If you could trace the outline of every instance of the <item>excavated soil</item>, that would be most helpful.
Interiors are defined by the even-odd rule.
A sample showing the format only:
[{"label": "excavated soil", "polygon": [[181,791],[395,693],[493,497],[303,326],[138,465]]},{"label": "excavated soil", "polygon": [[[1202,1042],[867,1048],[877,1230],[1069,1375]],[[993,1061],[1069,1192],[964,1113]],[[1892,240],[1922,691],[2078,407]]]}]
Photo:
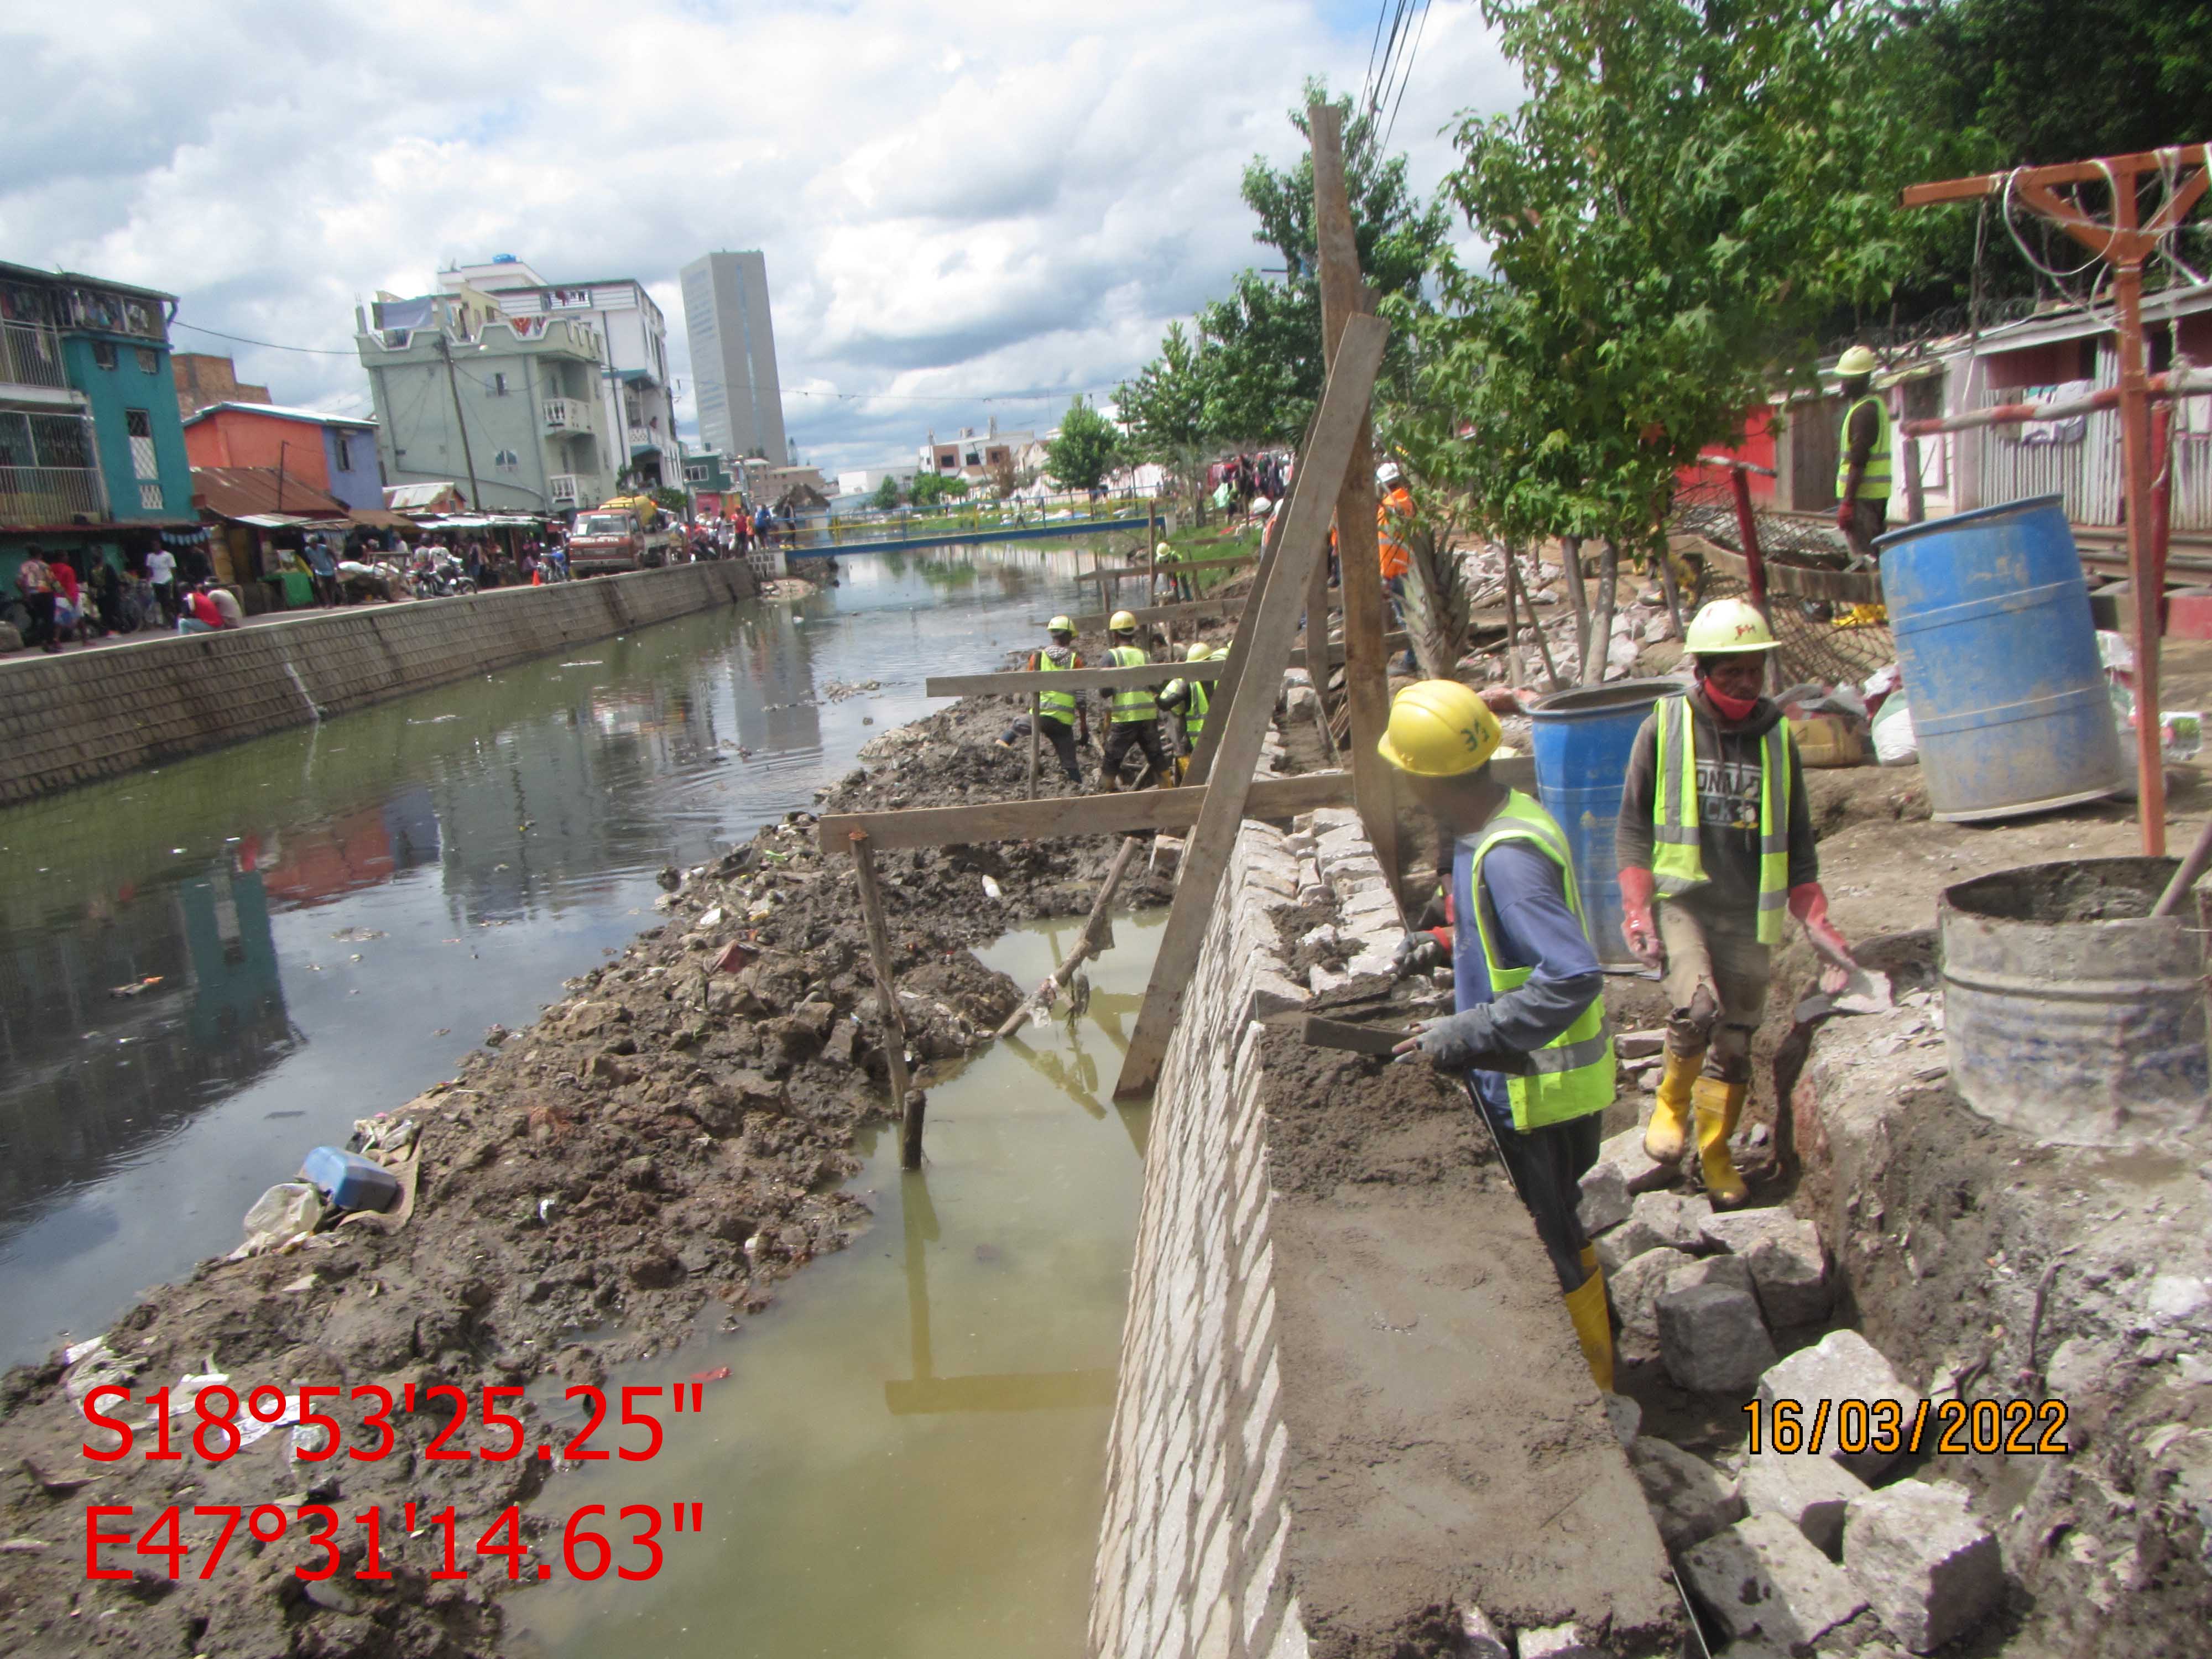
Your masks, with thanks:
[{"label": "excavated soil", "polygon": [[1525,1630],[1574,1620],[1622,1652],[1674,1652],[1686,1632],[1663,1552],[1575,1345],[1547,1260],[1465,1096],[1425,1066],[1398,1066],[1304,1045],[1282,1032],[1267,1038],[1262,1106],[1268,1114],[1274,1286],[1284,1349],[1299,1357],[1283,1374],[1291,1530],[1287,1547],[1314,1655],[1322,1659],[1394,1659],[1465,1651],[1455,1609],[1477,1606],[1496,1620]]},{"label": "excavated soil", "polygon": [[[153,1290],[106,1334],[143,1400],[152,1389],[217,1368],[236,1385],[453,1388],[528,1387],[522,1415],[531,1443],[549,1437],[544,1401],[572,1433],[561,1390],[671,1351],[706,1319],[734,1332],[810,1259],[842,1248],[870,1222],[866,1204],[841,1186],[859,1167],[854,1135],[889,1110],[884,1038],[849,865],[818,855],[811,816],[797,813],[706,867],[664,874],[665,918],[616,960],[567,982],[571,996],[520,1032],[493,1031],[454,1079],[398,1108],[422,1126],[422,1171],[411,1218],[395,1236],[347,1226],[281,1255],[203,1263],[186,1282]],[[554,1462],[424,1460],[452,1406],[393,1413],[394,1452],[377,1461],[291,1462],[283,1429],[221,1462],[92,1462],[81,1455],[87,1424],[62,1390],[59,1356],[0,1380],[0,1652],[272,1655],[410,1659],[499,1651],[505,1576],[494,1558],[465,1582],[436,1581],[438,1534],[408,1537],[399,1505],[455,1509],[465,1550],[507,1504],[524,1507],[524,1534],[559,1556],[559,1520],[576,1504]],[[918,1085],[987,1040],[1020,993],[968,950],[1020,921],[1087,911],[1116,842],[1103,837],[890,853],[878,863]],[[191,1522],[191,1504],[329,1502],[346,1517],[380,1506],[388,1584],[356,1582],[362,1528],[342,1523],[343,1577],[307,1585],[291,1569],[319,1558],[295,1522],[278,1544],[234,1545],[211,1581],[197,1580],[198,1553],[173,1584],[162,1560],[111,1545],[104,1559],[139,1569],[131,1582],[88,1582],[84,1569],[87,1504],[136,1506],[139,1528],[181,1498],[188,1543],[210,1540],[217,1522]],[[830,811],[1018,798],[1027,756],[992,746],[1014,699],[957,705],[877,741],[875,762],[824,793]],[[1122,885],[1121,908],[1164,904],[1172,888],[1139,866]],[[364,1405],[343,1397],[333,1410],[349,1445],[362,1445]],[[749,961],[714,968],[733,943]]]}]

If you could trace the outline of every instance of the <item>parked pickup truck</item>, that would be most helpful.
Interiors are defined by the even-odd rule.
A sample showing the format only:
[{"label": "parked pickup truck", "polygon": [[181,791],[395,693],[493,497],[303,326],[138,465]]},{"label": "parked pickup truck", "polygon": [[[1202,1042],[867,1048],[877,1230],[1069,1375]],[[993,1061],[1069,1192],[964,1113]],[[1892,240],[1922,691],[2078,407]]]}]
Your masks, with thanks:
[{"label": "parked pickup truck", "polygon": [[580,514],[568,544],[570,570],[577,577],[658,568],[668,562],[678,540],[663,514],[648,500],[641,502],[632,499],[607,504]]}]

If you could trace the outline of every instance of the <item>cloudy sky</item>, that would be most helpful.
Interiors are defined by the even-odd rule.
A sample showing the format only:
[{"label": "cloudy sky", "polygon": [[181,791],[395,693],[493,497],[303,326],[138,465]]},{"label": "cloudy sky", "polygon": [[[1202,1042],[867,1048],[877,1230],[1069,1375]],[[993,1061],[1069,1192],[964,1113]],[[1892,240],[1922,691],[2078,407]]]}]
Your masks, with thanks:
[{"label": "cloudy sky", "polygon": [[[377,289],[422,293],[440,267],[513,252],[551,279],[636,276],[665,311],[686,434],[692,410],[678,267],[713,247],[765,250],[788,427],[806,459],[833,468],[908,459],[929,428],[1049,426],[1074,390],[1105,393],[1152,355],[1165,324],[1220,292],[1237,268],[1267,264],[1236,187],[1253,154],[1289,162],[1299,142],[1284,116],[1309,73],[1356,90],[1367,71],[1377,0],[1126,0],[1113,8],[867,0],[820,6],[679,0],[315,3],[313,0],[91,0],[58,8],[10,7],[0,43],[18,81],[47,95],[0,100],[0,259],[100,274],[179,295],[179,348],[235,352],[240,375],[284,401],[369,413],[365,378],[352,355],[353,307]],[[1508,104],[1516,86],[1468,0],[1432,0],[1392,137],[1425,194],[1451,162],[1443,129],[1456,111]],[[184,324],[331,355],[232,344]]]}]

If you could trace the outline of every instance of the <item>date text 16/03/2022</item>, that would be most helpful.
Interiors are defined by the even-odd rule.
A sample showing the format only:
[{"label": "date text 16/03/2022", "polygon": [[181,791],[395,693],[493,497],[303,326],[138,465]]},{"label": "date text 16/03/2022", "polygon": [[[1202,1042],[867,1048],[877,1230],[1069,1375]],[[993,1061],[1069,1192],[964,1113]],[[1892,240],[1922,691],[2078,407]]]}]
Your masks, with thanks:
[{"label": "date text 16/03/2022", "polygon": [[[442,1423],[421,1455],[426,1462],[507,1461],[528,1457],[558,1463],[649,1460],[659,1453],[664,1439],[659,1408],[697,1413],[703,1407],[701,1378],[684,1384],[624,1387],[619,1390],[617,1421],[609,1425],[610,1402],[602,1389],[581,1384],[566,1389],[565,1399],[583,1407],[582,1425],[531,1442],[528,1425],[508,1407],[520,1407],[526,1391],[520,1386],[485,1385],[476,1396],[459,1386],[406,1384],[397,1395],[380,1385],[279,1387],[266,1383],[241,1394],[223,1382],[199,1387],[189,1400],[173,1400],[168,1388],[153,1390],[143,1398],[152,1416],[135,1422],[122,1414],[134,1403],[132,1389],[114,1383],[91,1389],[82,1406],[90,1431],[82,1450],[88,1460],[114,1463],[137,1454],[149,1462],[183,1461],[186,1451],[218,1464],[277,1426],[294,1425],[292,1455],[305,1462],[327,1462],[340,1452],[356,1462],[380,1462],[395,1450],[394,1413],[434,1413]],[[319,1407],[342,1400],[363,1411],[357,1441],[348,1445],[344,1425]],[[593,1443],[605,1430],[609,1439],[641,1431],[612,1448]],[[467,1435],[472,1419],[480,1433]]]},{"label": "date text 16/03/2022", "polygon": [[[168,1505],[153,1512],[150,1523],[137,1530],[138,1511],[131,1505],[88,1505],[86,1511],[85,1571],[88,1580],[128,1581],[150,1571],[173,1581],[183,1577],[196,1557],[198,1579],[212,1578],[241,1525],[259,1546],[277,1543],[296,1523],[321,1557],[295,1567],[295,1577],[308,1583],[337,1578],[351,1545],[360,1552],[358,1564],[347,1577],[363,1582],[391,1582],[396,1575],[384,1565],[383,1512],[373,1507],[347,1517],[328,1504]],[[599,1580],[611,1569],[621,1580],[647,1580],[662,1569],[662,1506],[638,1503],[620,1509],[615,1536],[603,1530],[610,1511],[603,1504],[583,1505],[569,1515],[560,1537],[559,1566],[569,1577]],[[505,1557],[509,1581],[551,1579],[556,1569],[550,1559],[527,1563],[539,1546],[526,1537],[519,1506],[509,1504],[473,1542],[475,1557]],[[416,1504],[407,1503],[400,1516],[409,1537],[428,1529],[442,1564],[426,1575],[433,1581],[460,1580],[472,1576],[461,1559],[465,1535],[453,1506],[418,1517]],[[665,1506],[672,1532],[696,1534],[703,1527],[704,1504],[678,1502]],[[128,1565],[131,1556],[161,1562],[160,1569]]]}]

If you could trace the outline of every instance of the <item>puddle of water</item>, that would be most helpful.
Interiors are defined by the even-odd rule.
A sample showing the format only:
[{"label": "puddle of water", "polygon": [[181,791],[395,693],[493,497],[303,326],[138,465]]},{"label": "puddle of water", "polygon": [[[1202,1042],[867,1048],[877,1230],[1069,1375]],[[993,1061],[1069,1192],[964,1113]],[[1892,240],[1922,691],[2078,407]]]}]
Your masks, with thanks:
[{"label": "puddle of water", "polygon": [[[1160,914],[1116,922],[1119,947],[1092,966],[1090,1012],[994,1047],[931,1091],[924,1172],[899,1171],[895,1134],[881,1134],[854,1184],[875,1206],[877,1223],[849,1251],[810,1266],[767,1314],[607,1382],[653,1385],[726,1364],[732,1378],[707,1385],[705,1413],[665,1416],[665,1444],[655,1459],[556,1479],[538,1507],[563,1517],[582,1504],[704,1503],[704,1536],[661,1530],[665,1566],[650,1583],[555,1583],[510,1601],[509,1619],[560,1659],[627,1651],[672,1659],[870,1655],[870,1659],[1060,1658],[1083,1646],[1102,1492],[1105,1445],[1139,1199],[1146,1107],[1116,1108],[1109,1097],[1165,917]],[[1027,986],[1042,978],[1073,942],[1079,921],[1019,929],[979,955]]]}]

